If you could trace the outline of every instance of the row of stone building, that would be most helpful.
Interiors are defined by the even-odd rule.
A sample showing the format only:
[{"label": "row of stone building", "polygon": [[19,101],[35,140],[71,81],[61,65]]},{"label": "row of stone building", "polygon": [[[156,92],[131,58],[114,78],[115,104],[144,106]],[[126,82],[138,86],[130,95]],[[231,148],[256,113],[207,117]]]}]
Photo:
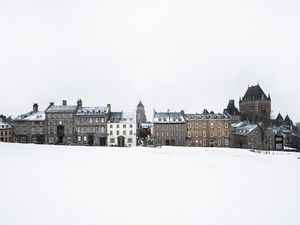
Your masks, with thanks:
[{"label": "row of stone building", "polygon": [[21,115],[13,119],[0,116],[0,141],[24,143],[76,145],[105,146],[133,146],[140,145],[157,147],[162,145],[179,146],[222,147],[229,147],[259,149],[273,149],[282,150],[285,146],[298,147],[299,137],[296,127],[287,115],[285,119],[279,114],[275,120],[271,120],[271,97],[266,95],[259,85],[249,87],[239,102],[239,109],[235,107],[234,100],[230,100],[225,110],[221,113],[216,113],[205,110],[199,113],[186,113],[182,110],[178,112],[159,112],[153,111],[153,122],[147,122],[144,105],[140,101],[135,112],[112,112],[111,105],[91,107],[83,106],[82,101],[78,100],[76,105],[70,105],[64,100],[60,106],[51,102],[45,111],[39,111],[38,104],[34,103],[32,111]]}]

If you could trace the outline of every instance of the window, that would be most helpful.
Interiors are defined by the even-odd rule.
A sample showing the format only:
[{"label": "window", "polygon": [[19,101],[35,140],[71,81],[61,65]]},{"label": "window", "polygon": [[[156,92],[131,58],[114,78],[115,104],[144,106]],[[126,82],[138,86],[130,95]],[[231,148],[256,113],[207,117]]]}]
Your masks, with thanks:
[{"label": "window", "polygon": [[110,134],[111,135],[113,135],[113,131],[111,129]]},{"label": "window", "polygon": [[127,142],[128,140],[128,143],[132,143],[133,139],[132,141],[132,138],[128,138]]},{"label": "window", "polygon": [[214,127],[214,123],[212,121],[210,124],[210,128],[213,129]]},{"label": "window", "polygon": [[204,121],[202,124],[202,128],[206,128],[206,123]]},{"label": "window", "polygon": [[214,131],[210,131],[210,137],[214,137]]},{"label": "window", "polygon": [[27,138],[25,137],[21,137],[21,143],[26,143],[27,142]]},{"label": "window", "polygon": [[218,123],[218,127],[220,130],[221,126],[221,123],[219,121]]},{"label": "window", "polygon": [[110,143],[115,143],[115,138],[110,138]]},{"label": "window", "polygon": [[43,132],[43,128],[41,126],[39,129],[39,133],[42,134]]},{"label": "window", "polygon": [[133,125],[131,124],[128,126],[131,128],[133,128]]},{"label": "window", "polygon": [[227,139],[225,139],[225,145],[228,146],[229,144],[229,140]]},{"label": "window", "polygon": [[78,136],[78,142],[81,142],[81,136]]},{"label": "window", "polygon": [[101,129],[101,133],[105,132],[105,128],[103,126],[99,129]]},{"label": "window", "polygon": [[191,135],[191,131],[188,131],[188,136],[190,139]]},{"label": "window", "polygon": [[93,119],[91,117],[89,120],[90,123],[93,123]]},{"label": "window", "polygon": [[218,130],[218,137],[221,137],[221,130]]},{"label": "window", "polygon": [[206,140],[204,138],[203,143],[203,147],[206,147]]},{"label": "window", "polygon": [[126,135],[126,130],[123,130],[123,135]]},{"label": "window", "polygon": [[166,137],[169,137],[169,133],[170,132],[166,131]]},{"label": "window", "polygon": [[33,128],[31,128],[31,134],[35,134],[35,129]]},{"label": "window", "polygon": [[206,131],[203,131],[203,137],[206,137]]},{"label": "window", "polygon": [[220,147],[222,144],[222,140],[220,139],[218,139],[218,146]]},{"label": "window", "polygon": [[101,118],[101,123],[104,123],[104,118]]},{"label": "window", "polygon": [[114,125],[110,124],[110,128],[113,128],[113,126]]},{"label": "window", "polygon": [[225,131],[225,137],[228,137],[228,131]]},{"label": "window", "polygon": [[117,128],[119,128],[119,124],[117,124]]},{"label": "window", "polygon": [[130,131],[130,135],[133,135],[133,131],[131,129]]},{"label": "window", "polygon": [[229,123],[225,122],[225,128],[228,128],[228,124]]},{"label": "window", "polygon": [[192,123],[188,122],[188,128],[191,128],[191,124]]},{"label": "window", "polygon": [[95,118],[95,122],[98,123],[99,123],[99,118]]},{"label": "window", "polygon": [[117,132],[117,135],[119,135],[119,129]]},{"label": "window", "polygon": [[195,122],[195,129],[198,129],[198,124],[199,123]]},{"label": "window", "polygon": [[126,128],[126,124],[123,124],[123,128]]},{"label": "window", "polygon": [[72,138],[70,137],[67,138],[68,142],[72,142]]},{"label": "window", "polygon": [[161,137],[164,137],[164,132],[162,130],[161,135]]},{"label": "window", "polygon": [[84,142],[88,141],[87,140],[87,136],[84,136]]},{"label": "window", "polygon": [[194,134],[197,139],[198,137],[198,131],[194,131],[196,132]]}]

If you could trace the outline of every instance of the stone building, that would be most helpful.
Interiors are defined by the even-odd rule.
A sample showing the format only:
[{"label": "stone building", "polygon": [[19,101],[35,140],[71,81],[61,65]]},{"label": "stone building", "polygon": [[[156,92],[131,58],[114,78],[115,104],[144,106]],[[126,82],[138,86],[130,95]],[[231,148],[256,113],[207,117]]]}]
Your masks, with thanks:
[{"label": "stone building", "polygon": [[240,99],[239,104],[240,112],[242,121],[247,120],[248,120],[253,123],[262,122],[263,122],[267,125],[269,124],[271,111],[271,100],[270,95],[266,96],[266,95],[258,84],[255,86],[248,87],[248,88],[244,96]]},{"label": "stone building", "polygon": [[101,146],[107,146],[107,122],[110,115],[111,107],[110,103],[106,106],[98,107],[82,107],[82,101],[78,99],[77,105],[78,107],[75,113],[75,133],[76,141],[75,139],[76,144],[80,145]]},{"label": "stone building", "polygon": [[67,105],[67,101],[63,99],[62,105],[55,105],[52,101],[45,112],[46,118],[46,144],[66,144],[71,145],[75,144],[76,140],[75,131],[75,113],[79,106],[77,105]]},{"label": "stone building", "polygon": [[153,120],[153,144],[155,147],[164,145],[171,146],[186,146],[186,123],[184,115],[184,111],[178,112],[169,112],[171,111],[163,112],[158,112],[154,111]]},{"label": "stone building", "polygon": [[149,143],[150,136],[151,134],[151,130],[152,124],[149,122],[147,122],[146,113],[145,115],[145,110],[144,106],[141,101],[140,101],[138,105],[137,104],[136,115],[136,120],[137,126],[136,124],[137,129],[136,131],[137,141],[137,145],[147,146]]},{"label": "stone building", "polygon": [[33,111],[21,115],[17,117],[13,120],[14,124],[14,136],[15,142],[22,143],[29,143],[44,144],[45,142],[45,112],[43,111],[39,111],[38,108],[38,104],[36,103],[34,104],[33,105]]},{"label": "stone building", "polygon": [[142,104],[141,100],[137,106],[136,115],[136,122],[138,129],[140,126],[140,124],[148,122],[147,121],[146,115],[145,113],[145,109],[143,103]]},{"label": "stone building", "polygon": [[214,112],[210,112],[210,113],[206,110],[204,110],[203,113],[197,114],[199,113],[193,114],[185,114],[185,118],[187,122],[187,144],[190,146],[213,147],[229,147],[230,124],[233,122],[231,116],[227,113],[221,113],[215,114]]},{"label": "stone building", "polygon": [[4,116],[2,115],[0,115],[0,142],[13,142],[13,123]]},{"label": "stone building", "polygon": [[129,147],[137,146],[136,145],[136,117],[134,113],[128,112],[127,113],[123,112],[111,112],[111,114],[107,124],[108,136],[108,146]]},{"label": "stone building", "polygon": [[248,121],[244,121],[233,124],[232,123],[232,128],[230,142],[230,147],[235,148],[257,149],[260,150],[282,150],[276,148],[280,145],[276,145],[276,135],[278,138],[278,134],[271,128],[263,129],[260,128],[258,124],[252,124]]}]

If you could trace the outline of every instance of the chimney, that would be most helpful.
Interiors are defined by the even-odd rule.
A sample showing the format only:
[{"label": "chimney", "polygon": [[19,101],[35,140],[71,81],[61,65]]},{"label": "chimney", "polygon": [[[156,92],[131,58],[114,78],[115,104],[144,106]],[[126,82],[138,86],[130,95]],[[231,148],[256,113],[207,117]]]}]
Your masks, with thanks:
[{"label": "chimney", "polygon": [[33,112],[38,112],[38,105],[39,104],[35,103],[33,105]]},{"label": "chimney", "polygon": [[111,112],[111,104],[107,104],[108,112]]},{"label": "chimney", "polygon": [[77,106],[80,107],[82,107],[82,100],[80,98],[77,102]]},{"label": "chimney", "polygon": [[54,102],[50,102],[49,104],[50,106],[54,106]]},{"label": "chimney", "polygon": [[67,101],[65,100],[63,100],[62,103],[63,106],[66,106],[67,105]]}]

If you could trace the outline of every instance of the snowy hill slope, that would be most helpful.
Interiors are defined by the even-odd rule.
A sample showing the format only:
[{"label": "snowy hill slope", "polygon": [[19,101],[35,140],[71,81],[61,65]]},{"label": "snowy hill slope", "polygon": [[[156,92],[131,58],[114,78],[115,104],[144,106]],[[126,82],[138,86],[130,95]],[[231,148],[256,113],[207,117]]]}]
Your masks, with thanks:
[{"label": "snowy hill slope", "polygon": [[161,225],[194,225],[205,224],[252,225],[256,224],[267,225],[298,225],[300,220],[300,162],[299,155],[295,153],[274,155],[267,155],[255,153],[246,150],[228,149],[164,147],[160,149],[140,148],[99,148],[59,146],[6,144],[0,143],[0,224],[7,225],[68,225]]}]

